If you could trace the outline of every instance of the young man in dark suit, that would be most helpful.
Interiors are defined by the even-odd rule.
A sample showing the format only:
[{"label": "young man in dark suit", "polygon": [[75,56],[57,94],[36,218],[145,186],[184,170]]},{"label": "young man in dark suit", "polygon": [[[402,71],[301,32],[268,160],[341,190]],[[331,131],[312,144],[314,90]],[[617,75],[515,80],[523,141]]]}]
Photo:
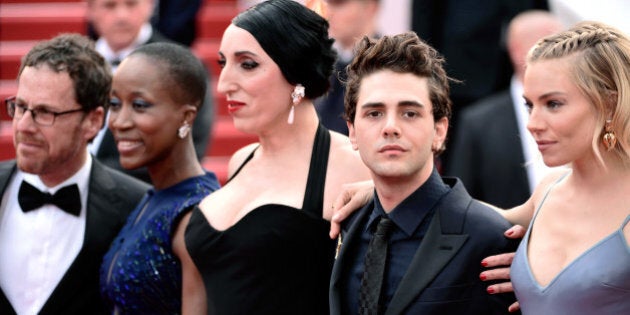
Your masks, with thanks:
[{"label": "young man in dark suit", "polygon": [[93,43],[83,36],[66,34],[38,44],[24,58],[18,74],[18,88],[16,96],[5,101],[9,115],[12,119],[16,160],[0,163],[0,189],[2,196],[0,207],[0,314],[106,314],[107,310],[100,297],[99,282],[99,268],[104,254],[131,212],[149,187],[140,181],[104,166],[89,155],[87,145],[102,127],[111,87],[111,74],[104,60],[93,48]]},{"label": "young man in dark suit", "polygon": [[357,48],[357,54],[348,69],[348,84],[345,109],[351,142],[371,171],[375,189],[374,199],[348,219],[342,230],[342,241],[331,279],[330,301],[332,314],[467,314],[471,315],[506,314],[514,296],[488,294],[484,283],[479,279],[482,259],[490,255],[516,250],[517,243],[504,238],[503,233],[510,225],[494,210],[470,197],[458,178],[440,178],[433,160],[444,148],[451,106],[448,81],[443,65],[444,61],[435,50],[422,41],[412,32],[375,40],[363,39]]}]

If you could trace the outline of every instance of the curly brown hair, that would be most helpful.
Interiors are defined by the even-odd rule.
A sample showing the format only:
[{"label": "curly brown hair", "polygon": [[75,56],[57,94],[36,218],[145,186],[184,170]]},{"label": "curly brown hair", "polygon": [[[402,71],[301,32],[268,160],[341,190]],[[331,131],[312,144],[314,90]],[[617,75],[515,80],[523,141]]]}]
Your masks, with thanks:
[{"label": "curly brown hair", "polygon": [[[399,73],[411,73],[420,77],[428,78],[429,97],[431,101],[434,122],[444,118],[450,119],[452,102],[449,96],[450,89],[448,81],[455,81],[448,77],[444,68],[445,60],[437,51],[421,39],[413,31],[391,36],[384,36],[378,39],[372,39],[366,36],[357,44],[355,57],[347,68],[348,77],[344,103],[345,109],[344,118],[352,124],[355,119],[358,95],[362,79],[367,76],[378,71],[387,70]],[[441,153],[445,147],[441,147],[435,154]]]}]

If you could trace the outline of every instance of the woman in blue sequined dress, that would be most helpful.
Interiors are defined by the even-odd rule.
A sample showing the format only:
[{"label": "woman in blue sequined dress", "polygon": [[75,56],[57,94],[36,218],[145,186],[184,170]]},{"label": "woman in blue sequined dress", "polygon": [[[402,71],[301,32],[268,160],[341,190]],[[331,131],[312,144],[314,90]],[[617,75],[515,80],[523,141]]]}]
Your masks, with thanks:
[{"label": "woman in blue sequined dress", "polygon": [[199,275],[192,270],[182,274],[180,255],[183,246],[183,227],[187,224],[190,210],[203,198],[220,187],[215,175],[204,170],[197,159],[190,130],[206,92],[206,74],[203,64],[185,48],[170,43],[155,43],[142,46],[126,58],[119,66],[113,80],[110,104],[109,126],[116,141],[122,167],[133,169],[146,166],[154,186],[130,215],[125,225],[104,258],[100,274],[102,295],[115,314],[178,314],[189,309],[205,310],[205,293]]}]

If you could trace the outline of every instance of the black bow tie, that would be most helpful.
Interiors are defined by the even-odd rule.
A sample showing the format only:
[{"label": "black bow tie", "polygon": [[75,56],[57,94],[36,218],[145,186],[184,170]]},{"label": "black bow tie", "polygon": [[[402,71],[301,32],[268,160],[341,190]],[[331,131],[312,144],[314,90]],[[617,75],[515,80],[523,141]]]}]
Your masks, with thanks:
[{"label": "black bow tie", "polygon": [[23,211],[26,212],[39,208],[46,204],[52,204],[72,215],[79,216],[81,209],[80,193],[76,184],[70,185],[62,188],[53,195],[49,193],[44,193],[39,190],[25,181],[23,181],[20,187],[18,197],[18,201]]}]

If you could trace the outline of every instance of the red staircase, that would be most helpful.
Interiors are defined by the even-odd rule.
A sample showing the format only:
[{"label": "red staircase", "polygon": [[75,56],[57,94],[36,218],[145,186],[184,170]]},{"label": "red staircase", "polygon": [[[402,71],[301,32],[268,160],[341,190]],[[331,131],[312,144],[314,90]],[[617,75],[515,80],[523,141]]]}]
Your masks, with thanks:
[{"label": "red staircase", "polygon": [[[17,89],[16,79],[21,59],[37,41],[47,39],[64,32],[86,33],[86,3],[82,0],[0,0],[0,101],[15,94]],[[213,84],[216,84],[220,70],[218,66],[218,48],[223,31],[238,12],[236,0],[205,0],[198,16],[198,37],[192,46],[193,52],[202,60],[213,76]],[[231,154],[241,147],[256,140],[254,136],[244,134],[235,129],[228,114],[225,99],[221,96],[216,95],[216,90],[214,85],[211,90],[215,91],[215,103],[217,115],[208,151],[202,163],[208,169],[215,171],[221,182],[225,183],[227,172],[227,163]],[[7,114],[3,103],[0,112],[0,160],[12,159],[15,155],[12,137],[11,121]]]}]

